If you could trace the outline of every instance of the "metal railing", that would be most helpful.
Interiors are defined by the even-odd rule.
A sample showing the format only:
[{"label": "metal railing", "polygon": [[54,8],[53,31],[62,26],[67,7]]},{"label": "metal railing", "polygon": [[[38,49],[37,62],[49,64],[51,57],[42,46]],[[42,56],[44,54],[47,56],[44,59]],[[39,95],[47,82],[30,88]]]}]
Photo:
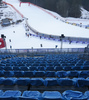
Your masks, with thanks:
[{"label": "metal railing", "polygon": [[23,53],[84,53],[84,48],[61,48],[63,49],[59,48],[44,48],[38,49],[32,48],[30,49],[0,49],[0,54],[4,53],[2,54],[7,53],[14,53],[18,54]]}]

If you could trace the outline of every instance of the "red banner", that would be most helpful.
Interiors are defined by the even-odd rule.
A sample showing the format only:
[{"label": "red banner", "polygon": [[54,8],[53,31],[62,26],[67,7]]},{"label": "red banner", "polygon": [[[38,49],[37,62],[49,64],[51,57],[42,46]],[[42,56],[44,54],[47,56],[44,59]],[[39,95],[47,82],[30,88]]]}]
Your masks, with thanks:
[{"label": "red banner", "polygon": [[5,41],[1,38],[0,39],[0,48],[4,48],[6,45]]}]

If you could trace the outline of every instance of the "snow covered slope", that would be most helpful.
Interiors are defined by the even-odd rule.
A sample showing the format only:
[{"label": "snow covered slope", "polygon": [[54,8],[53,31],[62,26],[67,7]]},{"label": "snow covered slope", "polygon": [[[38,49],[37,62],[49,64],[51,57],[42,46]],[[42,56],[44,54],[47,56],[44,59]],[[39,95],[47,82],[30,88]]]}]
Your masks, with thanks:
[{"label": "snow covered slope", "polygon": [[[21,4],[23,5],[19,6],[19,1],[17,0],[5,0],[5,2],[7,2],[11,4],[19,10],[24,16],[24,17],[28,18],[28,21],[29,25],[38,31],[44,33],[51,35],[52,33],[52,35],[56,35],[61,36],[59,35],[64,34],[66,36],[82,37],[89,38],[89,29],[87,29],[71,25],[64,23],[58,19],[57,19],[50,15],[38,8],[32,5],[28,6],[28,4]],[[55,48],[55,45],[58,45],[58,48],[60,48],[60,42],[56,41],[40,39],[40,38],[29,36],[31,37],[27,37],[25,34],[26,32],[24,26],[25,22],[22,23],[18,24],[19,25],[14,25],[7,27],[5,27],[0,30],[0,34],[2,34],[6,35],[7,39],[6,37],[7,47],[9,49],[11,45],[12,47],[12,49],[24,49],[24,48],[28,49],[33,47],[34,48],[41,48],[40,45],[42,44],[43,46],[42,48],[51,48]],[[86,46],[86,44],[74,44],[64,43],[63,46],[63,48],[82,48]],[[87,21],[86,23],[87,25],[89,21]],[[11,42],[9,42],[9,39],[11,39]],[[58,16],[57,14],[54,15]],[[80,22],[83,23],[83,21]]]}]

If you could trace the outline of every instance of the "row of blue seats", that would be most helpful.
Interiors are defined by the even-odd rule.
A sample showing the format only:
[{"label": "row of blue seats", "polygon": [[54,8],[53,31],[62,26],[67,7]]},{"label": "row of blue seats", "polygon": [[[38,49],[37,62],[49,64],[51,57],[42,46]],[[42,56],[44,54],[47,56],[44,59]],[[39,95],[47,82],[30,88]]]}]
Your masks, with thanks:
[{"label": "row of blue seats", "polygon": [[42,65],[46,66],[44,65],[50,65],[54,64],[55,66],[58,65],[66,66],[77,65],[89,65],[88,63],[85,62],[87,61],[79,62],[81,60],[73,61],[67,61],[63,60],[65,61],[61,60],[63,61],[59,60],[57,61],[54,59],[50,61],[46,61],[45,58],[43,61],[39,60],[35,59],[37,60],[31,60],[33,61],[25,59],[25,61],[21,60],[17,60],[15,61],[14,59],[14,62],[11,58],[11,61],[2,60],[0,63],[0,65],[9,65],[14,64],[12,65],[17,64],[22,65],[29,64],[29,63],[34,66],[37,65],[38,65],[38,66],[42,64]]},{"label": "row of blue seats", "polygon": [[15,85],[22,86],[29,86],[27,85],[36,86],[67,86],[82,87],[87,86],[88,88],[89,84],[89,77],[85,79],[83,78],[72,78],[74,79],[66,78],[44,78],[46,79],[40,78],[7,78],[1,77],[0,80],[0,85],[6,85],[11,86]]},{"label": "row of blue seats", "polygon": [[82,77],[80,78],[85,78],[89,77],[89,71],[56,71],[58,72],[52,71],[0,71],[0,77],[57,77],[61,78],[66,77],[80,77],[78,78]]},{"label": "row of blue seats", "polygon": [[46,57],[48,56],[44,57],[46,56],[43,57],[31,57],[27,58],[21,57],[17,57],[13,59],[5,60],[1,61],[0,65],[1,64],[2,66],[2,64],[6,65],[17,64],[22,66],[27,63],[28,64],[29,63],[33,65],[37,65],[41,64],[44,65],[48,64],[53,65],[51,64],[57,65],[58,63],[64,65],[69,65],[73,63],[74,64],[78,63],[77,62],[81,64],[82,63],[83,65],[83,62],[86,62],[84,61],[81,62],[81,60],[73,56],[72,57],[69,55],[70,56],[66,55],[67,56],[63,55],[59,55],[56,57],[55,58],[56,55],[53,56],[48,57],[50,56]]},{"label": "row of blue seats", "polygon": [[16,57],[16,55],[10,55],[12,54],[5,55],[1,54],[3,55],[0,55],[0,60],[13,57]]},{"label": "row of blue seats", "polygon": [[41,71],[55,71],[66,70],[64,71],[73,70],[89,70],[89,66],[56,66],[52,67],[46,66],[48,67],[42,66],[44,67],[40,66],[24,66],[26,67],[22,66],[7,66],[3,67],[5,66],[0,66],[0,70],[21,70],[25,71],[29,70],[32,71],[36,70]]},{"label": "row of blue seats", "polygon": [[62,69],[67,70],[71,70],[72,69],[77,70],[77,69],[81,70],[82,69],[87,69],[85,68],[89,69],[89,65],[83,65],[83,63],[81,64],[74,64],[76,63],[72,64],[74,63],[70,64],[72,63],[66,63],[68,62],[64,63],[60,64],[62,63],[51,63],[53,62],[49,63],[41,63],[43,62],[39,63],[35,63],[35,64],[32,62],[28,62],[30,63],[22,63],[24,64],[20,63],[22,64],[18,63],[20,64],[16,63],[16,64],[11,63],[5,64],[7,63],[3,64],[0,64],[0,66],[6,67],[10,66],[14,67],[15,66],[19,66],[19,67],[23,66],[26,67],[30,66],[34,67],[38,66],[49,67],[53,67],[57,66],[58,67],[62,67]]},{"label": "row of blue seats", "polygon": [[[0,62],[0,66],[45,66],[43,67],[48,66],[75,66],[75,63],[71,63],[65,62],[67,63],[62,62],[64,63],[56,62],[52,62],[54,61],[48,62],[37,62],[33,61],[35,62],[27,61],[29,62],[17,62],[19,63],[15,62],[16,63],[11,62],[5,63],[7,62],[1,63]],[[79,66],[83,65],[83,62],[81,65],[77,65]]]},{"label": "row of blue seats", "polygon": [[41,93],[38,91],[24,91],[22,94],[21,91],[15,90],[8,90],[4,92],[1,90],[0,91],[0,100],[89,100],[89,91],[85,91],[85,93],[78,91],[68,90],[64,91],[61,95],[61,93],[57,91],[45,91],[42,93]]}]

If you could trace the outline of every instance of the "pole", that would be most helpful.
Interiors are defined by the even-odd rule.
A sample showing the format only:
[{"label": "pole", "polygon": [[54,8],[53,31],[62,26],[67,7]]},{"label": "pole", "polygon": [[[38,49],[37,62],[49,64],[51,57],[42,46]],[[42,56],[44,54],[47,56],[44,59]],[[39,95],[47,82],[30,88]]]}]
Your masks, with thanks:
[{"label": "pole", "polygon": [[61,40],[61,53],[62,51],[63,42],[61,38]]},{"label": "pole", "polygon": [[62,51],[63,43],[62,39],[65,38],[64,34],[61,34],[60,38],[61,44],[61,53]]}]

